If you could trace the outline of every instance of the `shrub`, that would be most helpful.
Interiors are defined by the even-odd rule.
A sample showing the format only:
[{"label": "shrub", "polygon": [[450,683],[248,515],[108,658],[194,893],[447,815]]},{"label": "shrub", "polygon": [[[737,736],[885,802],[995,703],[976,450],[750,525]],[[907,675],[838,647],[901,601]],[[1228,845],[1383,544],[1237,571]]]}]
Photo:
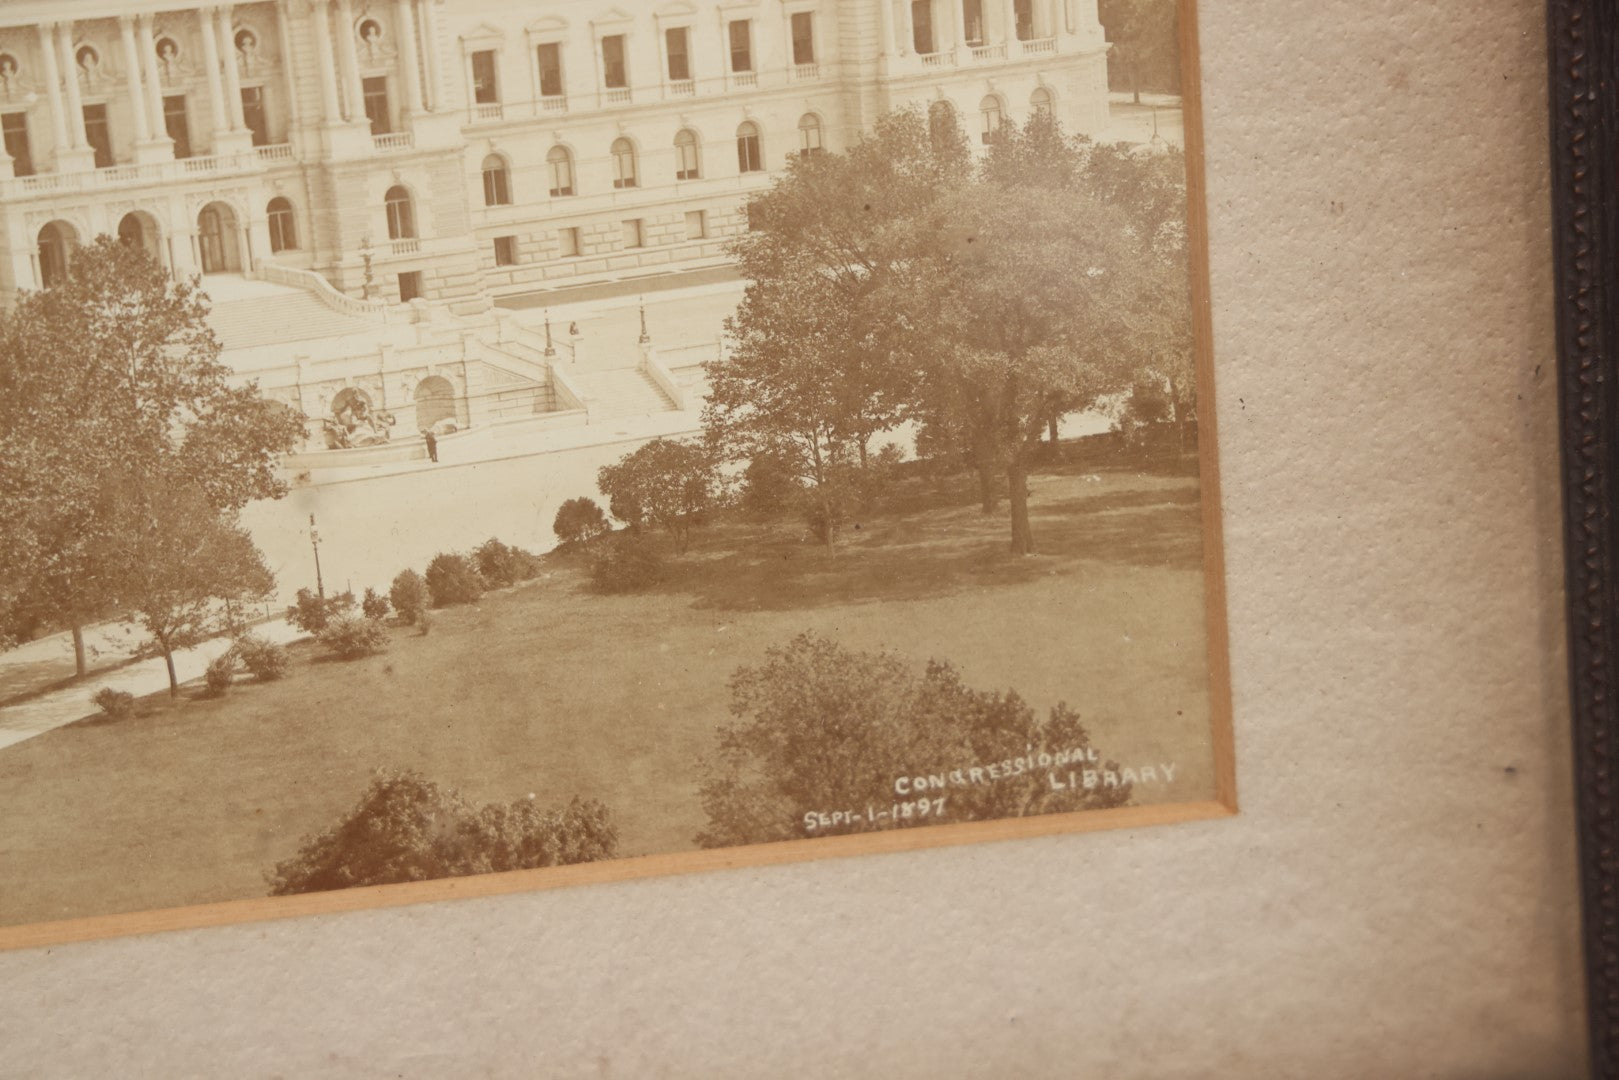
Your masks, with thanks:
[{"label": "shrub", "polygon": [[295,604],[287,609],[287,617],[295,626],[306,633],[318,634],[333,617],[340,615],[354,608],[356,600],[351,592],[345,592],[323,599],[306,588],[300,588],[296,595]]},{"label": "shrub", "polygon": [[434,608],[477,602],[485,589],[485,583],[471,559],[464,555],[453,553],[442,553],[434,557],[426,570],[425,583]]},{"label": "shrub", "polygon": [[251,635],[240,638],[233,648],[243,666],[256,681],[265,682],[278,680],[286,675],[290,666],[289,654],[284,646]]},{"label": "shrub", "polygon": [[777,454],[767,452],[758,454],[750,460],[743,474],[740,502],[743,511],[757,518],[769,518],[785,512],[797,504],[797,500],[803,496],[803,486],[789,465]]},{"label": "shrub", "polygon": [[134,695],[128,692],[116,690],[110,687],[106,687],[97,692],[91,699],[94,704],[98,706],[107,717],[116,720],[126,719],[133,715],[135,704]]},{"label": "shrub", "polygon": [[378,593],[372,587],[367,587],[361,601],[361,612],[366,619],[379,620],[386,619],[390,612],[391,605],[388,597]]},{"label": "shrub", "polygon": [[553,531],[563,545],[587,543],[608,531],[609,527],[607,519],[602,509],[593,499],[586,497],[577,497],[562,503],[553,522]]},{"label": "shrub", "polygon": [[204,675],[207,694],[214,697],[223,696],[229,689],[236,675],[237,658],[233,649],[229,649],[209,663]]},{"label": "shrub", "polygon": [[333,618],[318,637],[319,643],[339,659],[348,660],[358,659],[384,651],[388,643],[388,632],[377,620],[349,615]]},{"label": "shrub", "polygon": [[[716,847],[921,823],[981,820],[1122,806],[1131,798],[1130,784],[1086,787],[1066,782],[1069,770],[1120,771],[1097,757],[1076,712],[1058,703],[1043,721],[1015,691],[983,691],[966,687],[952,665],[934,660],[920,671],[894,653],[852,651],[813,634],[804,634],[768,652],[763,666],[738,668],[730,681],[731,711],[737,721],[720,727],[718,756],[701,764],[700,798],[710,823],[696,838],[702,846]],[[905,817],[852,822],[807,833],[804,814],[826,807],[894,806],[896,777],[940,777],[926,792],[927,811],[920,810],[922,798],[898,800],[914,805]],[[997,777],[986,783],[966,782],[969,769]]]},{"label": "shrub", "polygon": [[477,571],[488,587],[503,587],[535,577],[540,569],[539,557],[523,549],[507,545],[495,538],[491,538],[473,552],[473,558]]},{"label": "shrub", "polygon": [[429,597],[426,583],[421,574],[407,569],[396,576],[391,585],[389,597],[394,609],[405,624],[409,625],[421,618],[427,606]]},{"label": "shrub", "polygon": [[631,593],[649,588],[665,578],[666,562],[648,539],[631,531],[612,536],[611,542],[600,546],[594,551],[591,561],[591,575],[593,584],[597,591],[605,593]]},{"label": "shrub", "polygon": [[279,863],[265,876],[273,896],[588,862],[614,856],[618,835],[609,811],[602,803],[574,798],[564,806],[546,809],[530,797],[507,804],[491,803],[477,808],[456,791],[428,781],[416,772],[379,772],[352,810],[320,835],[305,838],[297,855]]},{"label": "shrub", "polygon": [[598,487],[609,497],[612,514],[638,532],[644,524],[653,524],[666,530],[684,552],[692,526],[701,524],[720,501],[721,484],[714,456],[702,445],[662,438],[653,439],[617,462],[598,471]]}]

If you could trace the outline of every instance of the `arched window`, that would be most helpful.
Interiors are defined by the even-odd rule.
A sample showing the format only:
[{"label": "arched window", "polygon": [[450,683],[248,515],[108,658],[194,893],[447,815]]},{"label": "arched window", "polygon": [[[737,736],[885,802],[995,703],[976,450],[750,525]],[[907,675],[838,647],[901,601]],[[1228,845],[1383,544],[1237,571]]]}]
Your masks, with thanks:
[{"label": "arched window", "polygon": [[385,205],[389,238],[393,240],[415,238],[417,234],[412,197],[405,187],[397,185],[388,190],[385,197]]},{"label": "arched window", "polygon": [[948,100],[936,100],[929,106],[928,115],[929,134],[936,150],[956,143],[960,137],[960,127],[954,106]]},{"label": "arched window", "polygon": [[753,122],[747,121],[737,128],[737,146],[739,169],[741,173],[757,172],[763,169],[759,129]]},{"label": "arched window", "polygon": [[611,148],[613,162],[614,176],[613,185],[618,189],[638,187],[636,151],[633,144],[629,139],[620,137],[614,141]]},{"label": "arched window", "polygon": [[510,205],[512,201],[509,170],[505,159],[499,155],[491,154],[484,159],[482,166],[482,174],[485,206],[499,206]]},{"label": "arched window", "polygon": [[980,105],[981,123],[982,121],[981,138],[982,142],[986,144],[990,143],[1001,128],[1003,117],[1003,111],[1000,99],[994,95],[988,95],[982,99]]},{"label": "arched window", "polygon": [[78,243],[78,232],[68,223],[54,220],[43,227],[37,236],[40,284],[42,288],[50,288],[66,280],[71,253]]},{"label": "arched window", "polygon": [[1030,102],[1032,115],[1050,115],[1052,111],[1052,95],[1048,88],[1042,86],[1035,89],[1031,95]]},{"label": "arched window", "polygon": [[699,147],[699,141],[695,133],[689,129],[683,129],[675,136],[676,160],[676,180],[700,179],[701,174]]},{"label": "arched window", "polygon": [[287,198],[278,196],[270,200],[267,207],[268,224],[271,252],[276,253],[299,248],[293,206]]},{"label": "arched window", "polygon": [[548,152],[547,163],[550,180],[549,194],[553,197],[570,196],[575,193],[573,159],[570,151],[565,146],[557,145]]},{"label": "arched window", "polygon": [[815,114],[805,114],[800,120],[798,125],[800,136],[800,157],[807,157],[820,152],[823,147],[821,121]]}]

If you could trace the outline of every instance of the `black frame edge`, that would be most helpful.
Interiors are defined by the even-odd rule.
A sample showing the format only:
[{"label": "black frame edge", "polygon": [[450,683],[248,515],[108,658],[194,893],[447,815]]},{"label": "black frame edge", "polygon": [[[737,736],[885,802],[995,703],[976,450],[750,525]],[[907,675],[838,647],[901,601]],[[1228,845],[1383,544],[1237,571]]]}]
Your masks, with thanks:
[{"label": "black frame edge", "polygon": [[1591,1075],[1619,1078],[1619,817],[1616,813],[1614,755],[1619,742],[1619,716],[1612,688],[1619,610],[1614,589],[1616,480],[1619,475],[1619,381],[1614,371],[1616,261],[1614,99],[1616,6],[1612,0],[1547,0],[1551,159],[1569,670]]}]

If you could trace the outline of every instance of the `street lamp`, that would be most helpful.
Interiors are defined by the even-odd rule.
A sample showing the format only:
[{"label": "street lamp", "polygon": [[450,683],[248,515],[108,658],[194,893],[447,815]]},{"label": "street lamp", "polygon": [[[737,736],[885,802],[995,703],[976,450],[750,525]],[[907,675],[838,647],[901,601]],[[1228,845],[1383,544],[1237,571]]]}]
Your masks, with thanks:
[{"label": "street lamp", "polygon": [[310,535],[314,558],[317,580],[317,589],[320,599],[324,601],[324,591],[319,558],[319,537],[314,514],[309,515]]}]

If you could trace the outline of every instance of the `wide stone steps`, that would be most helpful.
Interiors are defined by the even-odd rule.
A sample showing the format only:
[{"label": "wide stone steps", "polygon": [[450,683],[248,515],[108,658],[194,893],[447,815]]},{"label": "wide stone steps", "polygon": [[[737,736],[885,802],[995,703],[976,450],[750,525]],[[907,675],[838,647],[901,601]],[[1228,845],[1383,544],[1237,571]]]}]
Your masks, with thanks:
[{"label": "wide stone steps", "polygon": [[245,349],[288,342],[380,332],[382,328],[368,320],[342,314],[333,310],[312,294],[298,291],[278,295],[220,301],[215,304],[208,319],[225,349]]},{"label": "wide stone steps", "polygon": [[632,368],[605,371],[570,373],[570,378],[586,398],[594,415],[603,418],[611,418],[650,415],[674,410],[674,404],[657,384],[641,370]]}]

